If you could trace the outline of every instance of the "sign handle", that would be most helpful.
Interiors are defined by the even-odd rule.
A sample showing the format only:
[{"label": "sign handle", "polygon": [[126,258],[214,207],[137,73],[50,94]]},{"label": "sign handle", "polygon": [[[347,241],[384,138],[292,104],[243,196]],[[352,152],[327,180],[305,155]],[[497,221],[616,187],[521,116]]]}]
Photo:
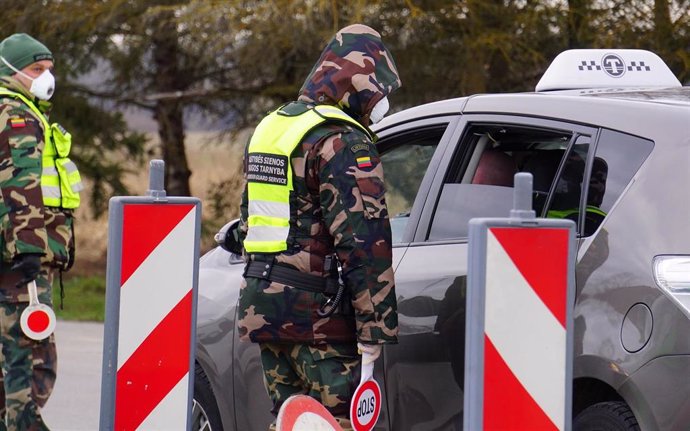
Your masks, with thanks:
[{"label": "sign handle", "polygon": [[367,364],[362,363],[361,368],[361,377],[359,385],[360,385],[366,381],[369,380],[373,379],[374,363],[375,362],[371,362]]},{"label": "sign handle", "polygon": [[31,280],[27,285],[30,302],[29,305],[38,305],[39,303],[38,299],[37,288],[35,280]]}]

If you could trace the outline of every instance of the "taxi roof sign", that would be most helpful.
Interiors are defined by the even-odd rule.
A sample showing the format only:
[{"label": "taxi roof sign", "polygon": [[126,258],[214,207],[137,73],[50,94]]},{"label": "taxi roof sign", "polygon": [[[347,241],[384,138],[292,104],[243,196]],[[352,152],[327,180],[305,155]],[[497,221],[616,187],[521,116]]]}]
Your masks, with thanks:
[{"label": "taxi roof sign", "polygon": [[565,51],[558,55],[552,62],[536,86],[534,91],[565,90],[595,88],[652,87],[680,87],[681,83],[660,57],[650,51],[634,49],[575,49]]}]

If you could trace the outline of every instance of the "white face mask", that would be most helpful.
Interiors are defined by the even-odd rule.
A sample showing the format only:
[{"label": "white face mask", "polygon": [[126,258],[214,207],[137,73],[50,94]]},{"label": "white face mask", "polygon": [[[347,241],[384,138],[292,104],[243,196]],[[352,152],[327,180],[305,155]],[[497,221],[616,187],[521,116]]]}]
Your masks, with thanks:
[{"label": "white face mask", "polygon": [[370,123],[375,124],[382,120],[385,115],[389,109],[389,103],[387,97],[384,97],[374,106],[370,115]]},{"label": "white face mask", "polygon": [[53,95],[55,88],[55,78],[47,69],[34,79],[30,77],[10,64],[5,58],[0,56],[0,59],[12,70],[33,82],[29,90],[33,95],[42,100],[49,100]]}]

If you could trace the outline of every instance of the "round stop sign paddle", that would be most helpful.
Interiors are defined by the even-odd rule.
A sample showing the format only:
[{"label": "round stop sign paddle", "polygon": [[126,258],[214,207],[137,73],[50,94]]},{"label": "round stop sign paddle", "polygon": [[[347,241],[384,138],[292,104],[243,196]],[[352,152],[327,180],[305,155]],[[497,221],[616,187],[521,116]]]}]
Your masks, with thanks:
[{"label": "round stop sign paddle", "polygon": [[342,429],[336,420],[321,403],[309,396],[305,395],[292,395],[282,405],[278,414],[276,424],[277,431],[342,431]]},{"label": "round stop sign paddle", "polygon": [[355,431],[369,431],[373,429],[379,418],[382,403],[381,390],[377,382],[373,378],[373,370],[374,364],[372,363],[366,365],[362,364],[362,377],[360,383],[355,392],[351,402],[350,411],[350,420]]},{"label": "round stop sign paddle", "polygon": [[30,303],[20,316],[20,325],[22,330],[26,336],[34,340],[40,341],[50,336],[54,331],[56,324],[56,317],[53,310],[47,305],[39,303],[38,298],[36,284],[34,280],[27,284],[29,295]]}]

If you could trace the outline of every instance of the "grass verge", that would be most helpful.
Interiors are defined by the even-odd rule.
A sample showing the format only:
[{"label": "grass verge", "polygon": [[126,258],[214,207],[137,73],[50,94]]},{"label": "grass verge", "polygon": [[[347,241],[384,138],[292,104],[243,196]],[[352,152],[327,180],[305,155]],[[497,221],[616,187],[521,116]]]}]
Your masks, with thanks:
[{"label": "grass verge", "polygon": [[105,315],[105,278],[101,276],[77,276],[72,278],[64,280],[64,308],[60,310],[60,293],[59,282],[54,283],[53,292],[53,298],[54,310],[58,319],[82,321],[96,321],[103,322]]}]

